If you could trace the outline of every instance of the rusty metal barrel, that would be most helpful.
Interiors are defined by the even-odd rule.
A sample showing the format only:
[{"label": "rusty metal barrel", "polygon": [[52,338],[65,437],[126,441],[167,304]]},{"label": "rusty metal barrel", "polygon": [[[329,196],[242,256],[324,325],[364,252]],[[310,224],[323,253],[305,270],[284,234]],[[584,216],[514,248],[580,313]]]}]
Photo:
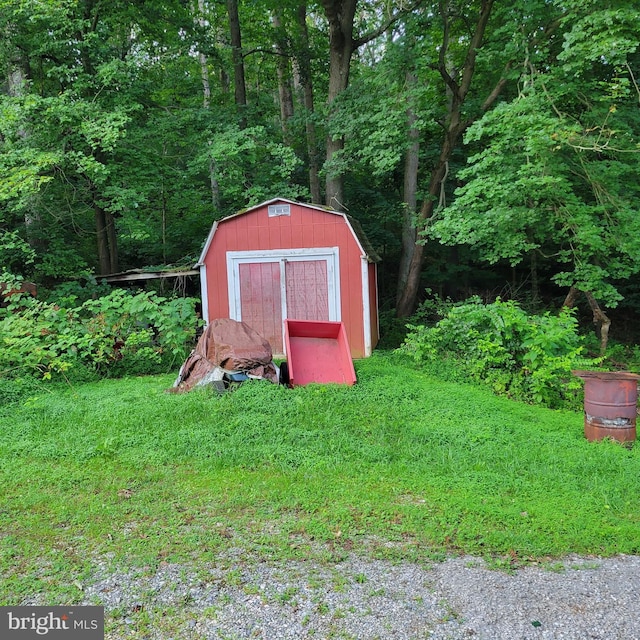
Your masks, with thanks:
[{"label": "rusty metal barrel", "polygon": [[636,424],[638,389],[638,382],[640,375],[628,372],[573,371],[574,375],[584,380],[584,432],[587,440],[594,441],[609,437],[620,442],[633,442],[636,438]]}]

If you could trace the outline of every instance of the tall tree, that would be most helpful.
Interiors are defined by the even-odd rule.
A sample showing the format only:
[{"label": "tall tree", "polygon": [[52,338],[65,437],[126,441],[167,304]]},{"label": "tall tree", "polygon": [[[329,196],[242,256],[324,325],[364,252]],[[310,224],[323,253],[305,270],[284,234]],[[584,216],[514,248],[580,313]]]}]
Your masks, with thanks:
[{"label": "tall tree", "polygon": [[[417,198],[419,171],[420,131],[417,124],[418,118],[413,100],[410,100],[407,109],[408,146],[404,154],[403,181],[403,208],[401,242],[402,249],[398,269],[397,299],[406,288],[409,274],[413,248],[416,244],[417,232],[415,221],[417,206]],[[410,96],[412,95],[411,90],[417,83],[417,77],[414,69],[408,68],[405,77]]]},{"label": "tall tree", "polygon": [[235,101],[239,112],[241,129],[247,126],[246,114],[247,98],[242,42],[241,29],[237,0],[226,0],[229,23],[234,74],[234,87]]},{"label": "tall tree", "polygon": [[288,145],[291,145],[290,121],[294,114],[293,94],[291,80],[289,45],[287,35],[284,29],[282,19],[282,9],[279,7],[273,10],[272,18],[272,22],[274,29],[274,51],[276,58],[276,66],[278,86],[278,92],[280,108],[280,117],[283,136],[283,142]]},{"label": "tall tree", "polygon": [[[20,117],[7,122],[4,140],[0,145],[0,162],[10,171],[32,171],[37,175],[36,188],[29,199],[39,212],[38,230],[43,246],[39,260],[44,275],[60,276],[78,268],[82,260],[73,248],[85,245],[84,239],[93,235],[97,269],[102,275],[119,269],[117,223],[125,211],[136,208],[144,196],[132,183],[137,170],[122,171],[118,161],[126,146],[123,142],[134,120],[138,118],[142,62],[153,58],[142,56],[142,37],[146,30],[159,46],[166,33],[166,20],[180,20],[180,8],[169,0],[157,6],[154,18],[130,4],[116,1],[100,3],[89,0],[74,4],[55,2],[42,4],[27,16],[19,3],[5,3],[3,17],[13,28],[3,30],[5,47],[12,43],[23,52],[27,70],[26,83],[28,89],[22,96],[8,95],[3,100],[4,107],[17,113]],[[21,128],[31,133],[10,151],[7,144]],[[24,200],[11,196],[6,204],[15,210],[24,206]],[[174,24],[176,37],[181,25]],[[94,263],[84,250],[89,265]],[[41,160],[51,158],[46,166]]]},{"label": "tall tree", "polygon": [[[330,111],[335,100],[346,88],[348,84],[352,54],[360,44],[353,37],[354,22],[357,0],[322,0],[322,4],[329,27],[329,78],[327,99]],[[334,169],[331,165],[337,155],[344,146],[344,139],[338,135],[329,134],[326,141],[326,159],[328,167],[327,171],[325,200],[327,205],[339,210],[344,209],[344,199],[342,173]]]},{"label": "tall tree", "polygon": [[[321,0],[329,31],[329,74],[327,99],[330,119],[333,115],[335,101],[348,87],[352,56],[356,50],[378,37],[391,27],[400,17],[412,9],[413,5],[407,5],[398,10],[387,13],[381,8],[375,12],[380,18],[377,25],[358,36],[354,36],[354,23],[358,0]],[[344,138],[339,134],[331,131],[331,127],[326,142],[326,176],[325,200],[327,205],[340,210],[344,208],[345,202],[343,184],[343,170],[338,161],[338,157],[344,146]]]},{"label": "tall tree", "polygon": [[[439,50],[437,69],[449,98],[445,117],[443,123],[443,135],[439,154],[433,166],[429,180],[427,194],[422,203],[418,216],[419,222],[423,225],[430,220],[443,192],[444,182],[448,173],[450,159],[463,134],[477,115],[467,115],[463,110],[470,91],[476,70],[477,56],[482,46],[495,0],[481,0],[479,10],[474,19],[461,11],[461,7],[452,0],[440,3],[439,12],[442,28],[442,40]],[[411,254],[406,272],[406,281],[400,283],[400,290],[397,299],[396,313],[400,317],[409,316],[414,310],[420,288],[422,267],[424,258],[424,243],[403,246],[404,251]],[[451,48],[461,40],[454,32],[454,23],[460,20],[469,21],[473,25],[469,32],[464,58],[460,66],[452,58]],[[482,102],[480,113],[486,111],[494,104],[506,81],[506,77],[501,77]]]},{"label": "tall tree", "polygon": [[[211,96],[211,89],[208,58],[201,45],[198,51],[198,57],[200,62],[203,94],[203,106],[206,111],[210,108]],[[209,161],[209,178],[211,194],[211,201],[214,208],[218,209],[220,206],[220,189],[217,177],[216,161],[211,157]],[[205,31],[207,26],[206,11],[205,0],[198,0],[197,6],[194,6],[195,20],[201,32]],[[209,140],[208,144],[209,146],[213,143]],[[163,202],[163,213],[165,211]]]},{"label": "tall tree", "polygon": [[444,209],[442,219],[433,225],[433,233],[444,242],[472,244],[490,264],[504,259],[516,265],[532,254],[550,265],[554,283],[570,288],[566,304],[573,303],[577,291],[584,292],[592,309],[595,323],[601,327],[602,350],[606,349],[609,321],[600,303],[613,307],[622,299],[617,284],[639,273],[640,229],[636,203],[640,193],[636,177],[640,171],[638,136],[640,89],[637,82],[639,43],[637,31],[632,27],[637,16],[630,4],[604,10],[590,3],[574,3],[576,12],[560,21],[564,29],[563,48],[556,53],[563,65],[552,66],[529,59],[519,95],[487,114],[469,130],[466,141],[482,145],[459,176],[465,181],[452,205]]},{"label": "tall tree", "polygon": [[307,6],[305,2],[301,2],[296,9],[296,25],[293,52],[294,85],[298,93],[302,94],[300,101],[302,105],[304,116],[306,147],[311,202],[318,204],[322,203],[321,187],[319,174],[320,166],[319,155],[317,147],[317,135],[315,123],[315,114],[314,87],[311,64],[312,55],[307,24]]}]

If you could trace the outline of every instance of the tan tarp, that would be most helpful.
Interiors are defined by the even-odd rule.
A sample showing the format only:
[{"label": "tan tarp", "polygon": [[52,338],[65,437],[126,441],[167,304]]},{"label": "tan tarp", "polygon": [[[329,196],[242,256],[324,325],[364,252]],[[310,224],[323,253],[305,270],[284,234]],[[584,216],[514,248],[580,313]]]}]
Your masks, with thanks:
[{"label": "tan tarp", "polygon": [[245,323],[226,318],[212,320],[206,328],[194,349],[181,367],[180,372],[172,391],[178,393],[188,391],[209,378],[215,379],[215,371],[242,372],[252,377],[263,378],[278,384],[278,373],[272,361],[272,349],[270,343]]}]

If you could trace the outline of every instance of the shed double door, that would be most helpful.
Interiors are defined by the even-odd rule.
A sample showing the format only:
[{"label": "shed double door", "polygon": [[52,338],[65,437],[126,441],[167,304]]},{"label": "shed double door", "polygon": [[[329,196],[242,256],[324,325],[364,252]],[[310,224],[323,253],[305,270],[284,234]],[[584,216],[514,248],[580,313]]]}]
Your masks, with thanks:
[{"label": "shed double door", "polygon": [[284,253],[262,252],[257,255],[247,255],[252,252],[229,252],[227,260],[230,277],[229,299],[230,317],[245,322],[270,342],[274,354],[284,355],[283,319],[287,318],[305,320],[339,320],[339,290],[337,274],[337,249],[303,253],[297,252]]}]

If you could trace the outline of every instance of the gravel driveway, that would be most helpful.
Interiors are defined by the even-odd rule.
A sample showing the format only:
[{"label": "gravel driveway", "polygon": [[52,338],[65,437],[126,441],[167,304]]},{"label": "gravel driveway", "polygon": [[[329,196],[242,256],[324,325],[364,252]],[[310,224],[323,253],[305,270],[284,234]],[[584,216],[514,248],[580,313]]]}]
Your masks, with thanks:
[{"label": "gravel driveway", "polygon": [[241,556],[223,558],[214,566],[163,565],[157,570],[115,572],[105,564],[97,567],[95,575],[83,586],[86,604],[104,604],[107,615],[107,638],[192,639],[242,639],[289,640],[334,638],[368,640],[450,639],[455,640],[565,640],[640,640],[640,557],[624,556],[607,559],[571,557],[550,565],[528,566],[509,573],[489,568],[480,558],[454,557],[425,566],[371,559],[353,553],[336,563],[301,561],[271,563]]}]

